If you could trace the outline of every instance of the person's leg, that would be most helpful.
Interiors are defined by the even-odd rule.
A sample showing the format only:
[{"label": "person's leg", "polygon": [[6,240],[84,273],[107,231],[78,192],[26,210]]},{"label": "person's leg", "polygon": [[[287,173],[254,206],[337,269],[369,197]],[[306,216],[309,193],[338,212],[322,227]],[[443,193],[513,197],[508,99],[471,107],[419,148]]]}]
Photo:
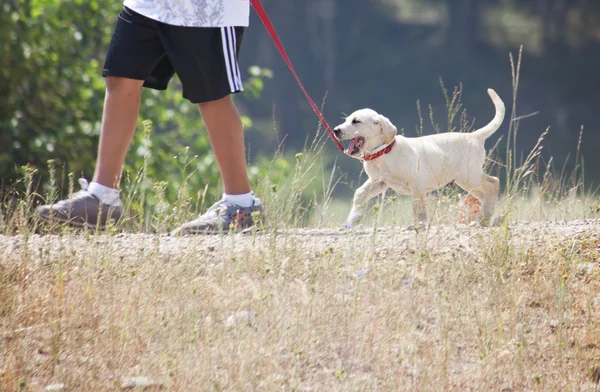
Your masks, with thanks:
[{"label": "person's leg", "polygon": [[119,77],[107,76],[106,81],[106,93],[97,159],[93,181],[107,187],[118,189],[127,151],[134,135],[139,114],[143,81]]},{"label": "person's leg", "polygon": [[249,184],[246,164],[243,128],[242,121],[230,94],[223,98],[198,104],[202,116],[207,129],[208,135],[220,169],[224,188],[224,197],[198,218],[182,225],[172,232],[173,235],[190,234],[206,234],[227,232],[232,228],[236,231],[249,229],[253,227],[260,228],[264,222],[263,209],[260,199],[256,198],[252,192]]},{"label": "person's leg", "polygon": [[119,77],[107,76],[106,81],[106,92],[98,153],[94,178],[92,183],[88,185],[83,181],[83,192],[79,192],[69,199],[64,200],[52,205],[39,206],[36,210],[41,220],[66,223],[72,226],[104,229],[109,220],[118,221],[122,214],[122,204],[119,197],[118,191],[121,174],[127,151],[135,131],[140,108],[142,81]]},{"label": "person's leg", "polygon": [[107,54],[102,73],[106,78],[106,91],[97,161],[93,182],[89,186],[85,179],[80,179],[82,190],[65,199],[53,204],[43,205],[36,208],[37,215],[45,221],[66,223],[73,226],[99,228],[104,228],[109,220],[118,221],[122,215],[123,207],[118,191],[121,174],[126,154],[135,131],[140,107],[142,85],[161,90],[166,88],[174,72],[156,29],[155,22],[124,7],[119,16]]},{"label": "person's leg", "polygon": [[107,54],[102,74],[106,77],[106,92],[97,160],[93,183],[116,189],[120,188],[120,179],[126,155],[135,131],[139,113],[143,86],[161,90],[166,88],[174,72],[158,33],[156,22],[125,7],[119,17]]},{"label": "person's leg", "polygon": [[224,187],[224,192],[229,195],[239,195],[249,193],[250,189],[247,172],[245,150],[243,127],[239,114],[231,96],[229,95],[224,98],[214,101],[197,104],[207,129],[208,135],[220,169]]},{"label": "person's leg", "polygon": [[244,29],[240,27],[198,28],[172,26],[160,24],[158,29],[167,54],[182,84],[182,96],[198,106],[207,130],[210,142],[220,170],[224,187],[224,196],[197,219],[186,223],[175,230],[172,234],[199,234],[216,233],[229,231],[232,227],[236,230],[245,230],[263,221],[262,216],[263,208],[260,200],[252,193],[249,185],[246,162],[243,126],[231,94],[243,91],[242,79],[237,60]]}]

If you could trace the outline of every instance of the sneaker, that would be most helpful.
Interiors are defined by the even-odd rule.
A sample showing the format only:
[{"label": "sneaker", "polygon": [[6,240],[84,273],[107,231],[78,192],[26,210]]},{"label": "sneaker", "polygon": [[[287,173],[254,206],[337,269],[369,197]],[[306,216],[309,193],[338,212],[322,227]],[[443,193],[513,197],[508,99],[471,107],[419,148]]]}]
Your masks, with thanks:
[{"label": "sneaker", "polygon": [[[253,206],[249,207],[242,207],[227,201],[226,199],[222,199],[209,208],[207,212],[203,214],[197,219],[184,224],[171,233],[173,235],[188,235],[229,233],[230,229],[237,232],[242,232],[251,228],[263,218],[263,208],[259,199],[255,197]],[[258,214],[260,217],[255,223]]]},{"label": "sneaker", "polygon": [[122,204],[119,199],[114,205],[107,205],[101,202],[101,200],[87,191],[88,185],[87,180],[82,178],[78,180],[82,189],[74,194],[69,199],[63,200],[51,205],[44,205],[36,207],[36,213],[42,221],[53,223],[63,223],[69,226],[83,228],[87,228],[104,230],[108,221],[113,220],[115,224],[121,217],[123,210]]}]

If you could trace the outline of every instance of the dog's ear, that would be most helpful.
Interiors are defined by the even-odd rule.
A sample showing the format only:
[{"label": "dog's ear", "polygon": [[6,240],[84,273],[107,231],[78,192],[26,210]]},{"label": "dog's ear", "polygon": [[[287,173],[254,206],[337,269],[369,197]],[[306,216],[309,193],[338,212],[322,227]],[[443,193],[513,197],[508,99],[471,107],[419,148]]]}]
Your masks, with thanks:
[{"label": "dog's ear", "polygon": [[384,116],[379,114],[376,121],[379,125],[385,142],[387,144],[391,143],[397,134],[397,128],[393,125],[389,119]]}]

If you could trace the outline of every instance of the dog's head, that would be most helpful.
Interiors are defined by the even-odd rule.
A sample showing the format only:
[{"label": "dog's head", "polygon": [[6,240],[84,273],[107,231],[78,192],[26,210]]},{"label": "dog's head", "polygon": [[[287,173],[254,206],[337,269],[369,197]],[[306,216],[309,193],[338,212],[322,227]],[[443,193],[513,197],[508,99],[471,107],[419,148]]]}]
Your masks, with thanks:
[{"label": "dog's head", "polygon": [[361,109],[348,116],[345,121],[334,129],[335,136],[341,141],[346,140],[351,141],[345,151],[350,157],[359,158],[363,153],[374,149],[382,145],[391,143],[397,133],[397,128],[384,116],[370,109]]}]

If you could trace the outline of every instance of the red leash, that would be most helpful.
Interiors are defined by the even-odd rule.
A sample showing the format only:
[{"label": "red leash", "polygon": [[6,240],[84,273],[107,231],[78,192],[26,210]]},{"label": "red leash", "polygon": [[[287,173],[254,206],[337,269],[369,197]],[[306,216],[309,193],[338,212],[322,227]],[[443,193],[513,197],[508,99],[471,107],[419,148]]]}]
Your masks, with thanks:
[{"label": "red leash", "polygon": [[287,65],[307,99],[315,113],[336,145],[339,150],[343,153],[344,149],[340,142],[336,137],[320,111],[305,89],[294,69],[290,60],[267,14],[262,5],[260,0],[250,0],[250,2],[254,8],[276,46]]}]

